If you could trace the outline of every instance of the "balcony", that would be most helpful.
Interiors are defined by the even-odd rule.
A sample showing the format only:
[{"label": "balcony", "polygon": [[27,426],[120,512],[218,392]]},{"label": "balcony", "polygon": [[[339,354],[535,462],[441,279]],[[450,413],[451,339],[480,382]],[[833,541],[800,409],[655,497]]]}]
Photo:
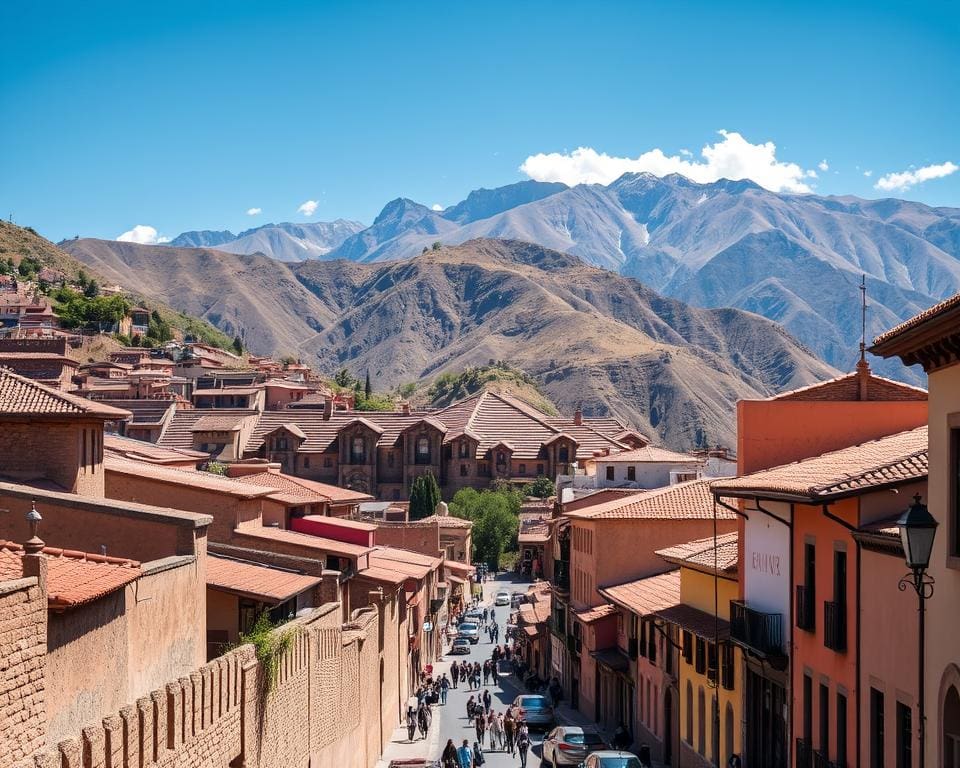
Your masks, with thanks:
[{"label": "balcony", "polygon": [[805,739],[799,738],[796,741],[796,768],[813,768],[813,750],[810,744]]},{"label": "balcony", "polygon": [[782,644],[782,614],[764,613],[747,607],[746,602],[734,600],[730,602],[731,636],[733,640],[765,657],[778,657],[783,655]]},{"label": "balcony", "polygon": [[838,652],[846,652],[846,608],[844,604],[835,602],[824,602],[824,646]]},{"label": "balcony", "polygon": [[804,585],[796,585],[796,625],[798,629],[813,632],[815,629],[815,605],[814,592],[812,588]]},{"label": "balcony", "polygon": [[581,638],[577,637],[573,634],[568,634],[566,639],[567,643],[567,647],[570,652],[578,656],[581,652],[582,644]]},{"label": "balcony", "polygon": [[553,582],[554,586],[559,589],[565,591],[569,591],[570,582],[569,575],[569,560],[554,559]]}]

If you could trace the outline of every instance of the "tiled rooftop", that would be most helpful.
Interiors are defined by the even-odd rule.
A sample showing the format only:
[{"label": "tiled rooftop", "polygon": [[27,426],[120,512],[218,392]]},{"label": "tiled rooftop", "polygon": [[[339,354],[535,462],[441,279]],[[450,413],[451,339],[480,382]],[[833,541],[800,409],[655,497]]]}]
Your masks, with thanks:
[{"label": "tiled rooftop", "polygon": [[714,481],[713,490],[733,496],[751,496],[763,494],[774,494],[791,498],[814,501],[862,492],[877,488],[923,479],[928,475],[927,446],[927,426],[918,428],[827,453],[819,456],[761,471],[738,478]]},{"label": "tiled rooftop", "polygon": [[[177,409],[157,443],[161,446],[166,447],[191,449],[193,445],[193,427],[199,419],[212,415],[208,409]],[[255,410],[242,409],[217,409],[216,415],[222,417],[254,417],[258,414]]]},{"label": "tiled rooftop", "polygon": [[647,446],[642,448],[613,453],[608,456],[600,456],[595,458],[596,462],[609,463],[660,463],[683,464],[698,464],[702,461],[692,455],[675,452],[664,448],[653,446]]},{"label": "tiled rooftop", "polygon": [[240,429],[245,417],[240,415],[233,415],[209,414],[202,416],[195,421],[190,430],[192,432],[236,431]]},{"label": "tiled rooftop", "polygon": [[[48,605],[51,610],[64,610],[85,604],[118,590],[141,576],[140,563],[133,560],[50,547],[44,547],[43,554],[47,560],[47,579]],[[22,546],[11,542],[0,541],[0,581],[22,578]]]},{"label": "tiled rooftop", "polygon": [[714,572],[714,567],[721,574],[736,574],[738,565],[738,532],[717,535],[715,548],[713,537],[699,539],[659,550],[655,553],[673,564]]},{"label": "tiled rooftop", "polygon": [[696,636],[712,641],[716,637],[721,640],[729,637],[730,625],[726,620],[715,618],[714,614],[705,612],[685,604],[679,604],[654,611],[656,616],[689,631]]},{"label": "tiled rooftop", "polygon": [[699,519],[712,519],[731,520],[737,518],[734,512],[717,505],[716,510],[710,487],[711,479],[699,479],[645,492],[633,494],[592,506],[583,506],[573,512],[564,512],[569,518],[594,520],[615,519],[671,519],[676,520]]},{"label": "tiled rooftop", "polygon": [[111,433],[104,433],[104,452],[120,458],[128,458],[133,460],[159,464],[176,463],[182,463],[186,461],[200,461],[208,458],[207,454],[196,451],[186,449],[164,448],[152,443],[126,437]]},{"label": "tiled rooftop", "polygon": [[276,472],[267,471],[243,476],[235,478],[239,482],[255,486],[266,487],[276,489],[271,497],[283,503],[291,505],[330,502],[359,502],[371,500],[372,496],[354,491]]},{"label": "tiled rooftop", "polygon": [[617,610],[616,606],[608,604],[603,604],[598,606],[578,611],[574,611],[574,614],[578,620],[584,623],[589,624],[609,616],[615,614]]},{"label": "tiled rooftop", "polygon": [[921,312],[898,325],[881,334],[874,339],[874,345],[878,345],[887,341],[903,332],[914,328],[931,319],[952,309],[960,306],[960,293],[959,293]]},{"label": "tiled rooftop", "polygon": [[[123,410],[128,411],[133,415],[130,423],[139,426],[160,425],[170,408],[175,405],[175,400],[145,399],[99,399],[100,403]],[[125,382],[122,388],[127,389]]]},{"label": "tiled rooftop", "polygon": [[680,603],[680,570],[676,569],[661,574],[606,587],[602,587],[598,591],[614,603],[638,615],[643,616]]},{"label": "tiled rooftop", "polygon": [[350,558],[359,557],[371,551],[369,547],[349,543],[327,538],[299,532],[271,527],[247,527],[235,529],[235,537],[242,539],[247,537],[260,540],[277,542],[296,545],[319,552]]},{"label": "tiled rooftop", "polygon": [[129,412],[59,391],[14,373],[5,368],[0,368],[0,415],[23,415],[30,416],[63,415],[88,416],[96,418],[109,419],[126,418],[130,416]]},{"label": "tiled rooftop", "polygon": [[206,582],[208,586],[235,594],[277,604],[283,602],[321,583],[321,578],[292,572],[255,563],[237,560],[209,554],[206,563]]},{"label": "tiled rooftop", "polygon": [[772,401],[838,401],[847,402],[860,400],[860,392],[861,376],[865,379],[866,401],[904,401],[908,400],[923,401],[927,400],[928,394],[926,390],[872,374],[867,366],[863,373],[859,371],[796,389],[768,398]]},{"label": "tiled rooftop", "polygon": [[104,458],[104,467],[108,471],[140,478],[217,492],[241,498],[256,498],[269,495],[275,492],[274,488],[243,483],[238,480],[221,476],[208,472],[174,468],[107,454]]}]

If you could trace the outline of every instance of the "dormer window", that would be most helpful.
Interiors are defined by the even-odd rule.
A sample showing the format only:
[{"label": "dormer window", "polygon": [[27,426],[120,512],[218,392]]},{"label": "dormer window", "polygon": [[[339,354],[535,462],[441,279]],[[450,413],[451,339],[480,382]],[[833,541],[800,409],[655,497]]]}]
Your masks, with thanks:
[{"label": "dormer window", "polygon": [[364,463],[365,459],[365,448],[364,439],[361,437],[354,437],[351,442],[351,463],[357,464]]},{"label": "dormer window", "polygon": [[562,463],[567,463],[569,460],[569,449],[567,445],[560,445],[558,453],[558,461]]},{"label": "dormer window", "polygon": [[416,463],[421,464],[430,464],[430,445],[429,438],[424,435],[417,438],[416,443]]},{"label": "dormer window", "polygon": [[461,459],[469,457],[469,442],[466,440],[460,440],[458,444],[458,455]]},{"label": "dormer window", "polygon": [[497,462],[495,462],[499,465],[504,465],[506,462],[506,457],[504,451],[497,451]]}]

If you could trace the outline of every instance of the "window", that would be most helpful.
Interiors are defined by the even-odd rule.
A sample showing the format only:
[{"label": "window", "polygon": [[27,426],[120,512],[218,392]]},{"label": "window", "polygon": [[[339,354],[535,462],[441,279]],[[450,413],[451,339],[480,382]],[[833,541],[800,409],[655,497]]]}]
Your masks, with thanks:
[{"label": "window", "polygon": [[653,621],[649,621],[648,640],[648,651],[647,655],[650,662],[655,664],[657,659],[657,633],[654,627]]},{"label": "window", "polygon": [[819,730],[819,749],[822,755],[826,757],[829,753],[829,689],[828,685],[821,683],[819,687],[819,710],[818,714]]},{"label": "window", "polygon": [[324,457],[324,459],[323,464],[324,468],[332,468],[333,464],[333,460],[332,457]]},{"label": "window", "polygon": [[816,547],[814,542],[806,542],[804,546],[804,564],[803,568],[804,578],[804,585],[798,590],[797,623],[798,628],[812,632],[815,628],[816,601],[815,584]]},{"label": "window", "polygon": [[896,705],[896,768],[912,768],[912,708],[898,701]]},{"label": "window", "polygon": [[693,744],[693,691],[691,682],[687,680],[686,693],[686,741],[692,748]]},{"label": "window", "polygon": [[641,621],[640,628],[639,655],[646,657],[647,655],[647,621]]},{"label": "window", "polygon": [[884,768],[884,694],[876,689],[870,688],[870,768]]},{"label": "window", "polygon": [[525,475],[526,473],[526,465],[525,463],[521,463],[520,465],[519,463],[518,471],[520,475]]},{"label": "window", "polygon": [[606,476],[606,481],[612,481],[616,478],[614,474],[615,470],[614,466],[608,465],[605,470]]},{"label": "window", "polygon": [[636,466],[630,465],[627,469],[627,481],[636,481]]},{"label": "window", "polygon": [[705,756],[706,744],[706,723],[705,700],[704,688],[700,686],[698,692],[698,742],[697,746],[698,752],[701,756]]},{"label": "window", "polygon": [[308,456],[304,456],[303,459],[303,467],[305,468],[309,468],[310,466],[310,460]]},{"label": "window", "polygon": [[364,439],[361,437],[354,437],[351,442],[351,463],[364,463],[365,457],[365,448]]},{"label": "window", "polygon": [[845,608],[846,604],[846,597],[847,565],[846,552],[837,550],[834,554],[834,601],[837,605]]},{"label": "window", "polygon": [[717,679],[717,649],[715,644],[709,643],[707,646],[707,674],[708,680],[715,683]]},{"label": "window", "polygon": [[458,457],[462,459],[463,458],[469,458],[469,442],[466,440],[459,440],[458,443]]},{"label": "window", "polygon": [[808,674],[804,674],[803,678],[802,701],[802,714],[803,738],[809,748],[812,738],[812,679]]},{"label": "window", "polygon": [[418,463],[430,463],[430,444],[428,436],[421,436],[417,438],[416,445],[416,459]]},{"label": "window", "polygon": [[692,634],[688,631],[684,630],[682,636],[682,652],[684,660],[688,663],[692,663],[693,657],[693,641]]},{"label": "window", "polygon": [[567,445],[561,445],[558,452],[558,461],[562,463],[568,462],[569,458],[569,449]]},{"label": "window", "polygon": [[506,464],[506,457],[504,451],[498,451],[496,460],[497,466]]},{"label": "window", "polygon": [[[950,526],[952,555],[960,557],[960,429],[954,427],[950,432],[950,454],[949,458],[950,466],[949,472],[950,496],[951,522]],[[954,419],[960,418],[956,415],[951,415],[950,427],[960,426],[960,422],[955,422]]]},{"label": "window", "polygon": [[697,637],[695,647],[695,668],[697,673],[704,674],[706,670],[706,644],[703,638]]},{"label": "window", "polygon": [[846,759],[847,745],[847,699],[845,694],[838,692],[836,698],[836,710],[835,715],[837,727],[836,744],[836,761],[838,765],[842,765]]},{"label": "window", "polygon": [[283,451],[288,450],[288,442],[286,437],[277,437],[275,443],[276,441],[276,450]]},{"label": "window", "polygon": [[86,470],[87,462],[87,430],[83,428],[81,438],[81,466]]},{"label": "window", "polygon": [[544,475],[544,464],[538,462],[537,467],[537,475],[540,476]]},{"label": "window", "polygon": [[735,689],[735,655],[734,646],[728,642],[721,647],[721,684],[724,689],[731,691]]},{"label": "window", "polygon": [[465,477],[468,475],[468,466],[465,464],[461,464],[460,467],[460,476]]}]

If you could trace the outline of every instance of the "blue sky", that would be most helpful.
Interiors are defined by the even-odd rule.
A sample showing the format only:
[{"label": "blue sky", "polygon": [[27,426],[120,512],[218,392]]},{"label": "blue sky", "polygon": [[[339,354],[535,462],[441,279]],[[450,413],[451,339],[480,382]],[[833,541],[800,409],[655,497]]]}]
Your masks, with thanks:
[{"label": "blue sky", "polygon": [[[767,185],[878,198],[889,195],[960,207],[960,149],[960,14],[957,3],[872,3],[494,2],[176,2],[12,2],[0,7],[0,212],[54,240],[75,235],[113,238],[139,223],[169,237],[195,227],[239,230],[271,221],[353,218],[369,223],[387,200],[400,196],[448,206],[479,186],[493,187],[527,178],[597,179],[625,168],[672,168],[684,161],[705,178],[731,167],[757,167]],[[317,202],[311,217],[297,210],[306,201]],[[716,146],[712,160],[700,155],[706,145]]]}]

